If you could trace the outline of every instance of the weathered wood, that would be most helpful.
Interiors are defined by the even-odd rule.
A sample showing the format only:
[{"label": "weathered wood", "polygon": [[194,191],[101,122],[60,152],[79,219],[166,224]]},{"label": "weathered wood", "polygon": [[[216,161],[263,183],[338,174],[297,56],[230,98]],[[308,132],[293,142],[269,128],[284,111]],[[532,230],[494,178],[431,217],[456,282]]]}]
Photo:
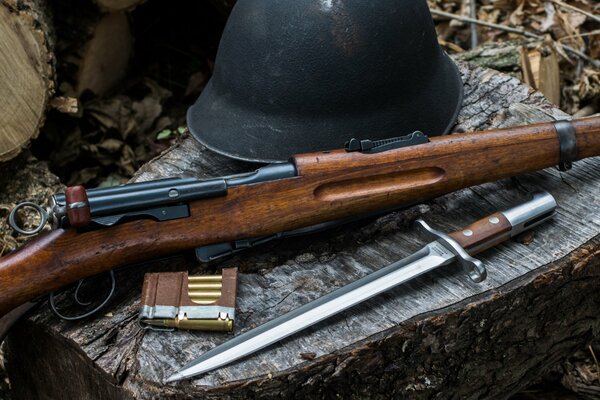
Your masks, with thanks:
[{"label": "weathered wood", "polygon": [[[327,232],[268,244],[207,267],[179,257],[119,273],[119,293],[107,316],[80,323],[59,322],[44,308],[18,326],[8,340],[8,368],[16,398],[99,398],[224,398],[271,397],[310,398],[341,396],[368,398],[400,397],[421,398],[506,397],[542,375],[545,369],[565,357],[600,328],[597,316],[600,276],[600,215],[600,160],[596,158],[578,163],[573,171],[564,174],[552,169],[463,190],[408,209]],[[449,267],[402,286],[255,355],[192,381],[164,386],[162,380],[191,359],[227,339],[227,335],[192,332],[143,332],[135,322],[143,271],[190,269],[193,273],[228,266],[240,266],[236,335],[415,251],[424,241],[416,237],[410,223],[419,215],[444,231],[452,231],[474,220],[523,200],[529,190],[546,189],[556,196],[560,206],[556,219],[520,241],[513,241],[479,256],[488,266],[488,280],[478,285],[470,282],[464,273]],[[551,120],[566,116],[517,80],[490,70],[461,64],[466,96],[456,130],[462,132]],[[246,171],[252,167],[208,152],[188,136],[140,170],[137,181],[184,174],[211,176]],[[301,353],[315,353],[315,359],[307,360]],[[63,385],[67,375],[70,385]]]},{"label": "weathered wood", "polygon": [[59,2],[53,3],[53,11],[56,21],[57,38],[56,49],[58,64],[58,76],[62,90],[66,96],[78,97],[87,91],[99,96],[109,95],[125,76],[132,56],[134,40],[127,13],[123,11],[117,11],[109,13],[103,13],[92,3],[88,1],[72,2]]},{"label": "weathered wood", "polygon": [[37,0],[0,0],[0,128],[0,162],[15,157],[30,141],[38,136],[39,130],[44,121],[47,104],[54,91],[54,62],[52,29],[45,2]]},{"label": "weathered wood", "polygon": [[470,63],[475,64],[481,67],[493,69],[516,77],[524,81],[522,66],[520,60],[520,49],[527,48],[530,41],[523,40],[519,41],[498,43],[492,42],[479,46],[474,49],[454,55],[453,57],[457,60]]},{"label": "weathered wood", "polygon": [[565,362],[563,367],[565,372],[561,380],[562,385],[578,395],[578,398],[588,400],[596,400],[600,399],[600,366],[598,362],[598,356],[600,348],[596,344],[592,343],[583,351],[578,351]]}]

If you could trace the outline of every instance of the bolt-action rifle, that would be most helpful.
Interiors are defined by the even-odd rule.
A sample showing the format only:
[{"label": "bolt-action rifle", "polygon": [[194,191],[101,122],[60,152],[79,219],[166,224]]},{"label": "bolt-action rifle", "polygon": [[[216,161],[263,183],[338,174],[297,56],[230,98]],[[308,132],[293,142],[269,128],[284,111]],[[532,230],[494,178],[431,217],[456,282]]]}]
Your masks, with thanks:
[{"label": "bolt-action rifle", "polygon": [[[285,234],[321,224],[392,209],[432,198],[463,188],[557,165],[566,171],[575,160],[600,155],[600,117],[571,121],[563,121],[497,130],[430,138],[419,132],[399,138],[379,141],[350,140],[344,149],[293,156],[288,163],[270,164],[251,173],[211,179],[177,178],[87,190],[80,187],[68,188],[64,193],[54,195],[49,210],[27,203],[37,208],[45,224],[46,219],[53,224],[54,230],[41,234],[17,251],[0,259],[0,317],[32,300],[84,278],[137,262],[194,249],[199,259],[206,261]],[[13,210],[10,220],[17,227]]]}]

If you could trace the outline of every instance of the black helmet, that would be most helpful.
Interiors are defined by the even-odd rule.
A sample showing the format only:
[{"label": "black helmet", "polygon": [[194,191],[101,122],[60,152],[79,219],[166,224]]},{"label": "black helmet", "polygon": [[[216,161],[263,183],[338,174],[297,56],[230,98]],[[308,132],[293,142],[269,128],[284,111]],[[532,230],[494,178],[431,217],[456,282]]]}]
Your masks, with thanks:
[{"label": "black helmet", "polygon": [[425,0],[238,0],[232,11],[222,36],[216,59],[214,73],[198,100],[188,111],[187,121],[192,134],[211,150],[238,159],[261,162],[285,161],[293,154],[338,148],[351,138],[374,140],[404,135],[419,130],[433,136],[447,133],[453,125],[461,104],[462,82],[456,66],[438,44],[432,18]]}]

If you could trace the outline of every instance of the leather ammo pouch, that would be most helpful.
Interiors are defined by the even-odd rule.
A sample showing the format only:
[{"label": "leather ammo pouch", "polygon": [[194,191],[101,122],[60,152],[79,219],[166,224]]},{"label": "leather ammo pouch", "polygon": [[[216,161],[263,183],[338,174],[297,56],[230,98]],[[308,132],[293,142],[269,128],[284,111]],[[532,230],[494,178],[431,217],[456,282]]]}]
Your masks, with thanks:
[{"label": "leather ammo pouch", "polygon": [[145,275],[142,292],[142,302],[139,317],[140,324],[147,328],[159,330],[185,329],[232,332],[235,315],[235,308],[237,284],[237,268],[227,268],[222,270],[222,275],[188,276],[187,272],[149,273]]}]

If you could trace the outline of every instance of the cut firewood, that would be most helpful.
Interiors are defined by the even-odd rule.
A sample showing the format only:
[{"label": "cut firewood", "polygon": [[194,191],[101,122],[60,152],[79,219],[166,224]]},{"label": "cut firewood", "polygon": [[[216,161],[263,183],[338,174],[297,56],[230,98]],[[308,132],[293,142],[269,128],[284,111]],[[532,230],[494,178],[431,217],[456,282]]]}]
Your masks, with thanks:
[{"label": "cut firewood", "polygon": [[540,70],[538,68],[534,72],[533,65],[539,66],[539,53],[536,51],[532,52],[528,51],[526,46],[521,46],[519,50],[520,59],[522,74],[522,78],[523,82],[537,90],[538,89],[537,82],[535,74]]},{"label": "cut firewood", "polygon": [[100,95],[106,94],[124,77],[133,48],[133,38],[131,34],[128,19],[125,13],[121,12],[104,15],[98,22],[92,37],[85,49],[81,61],[77,82],[77,93],[81,94],[86,89]]},{"label": "cut firewood", "polygon": [[54,91],[54,60],[52,34],[44,2],[35,0],[0,0],[0,162],[14,157],[37,135],[44,120],[47,104]]},{"label": "cut firewood", "polygon": [[553,104],[560,104],[561,95],[559,62],[556,54],[551,45],[544,45],[529,51],[525,45],[520,48],[520,58],[523,77],[524,82],[543,93]]},{"label": "cut firewood", "polygon": [[83,2],[65,4],[58,2],[55,11],[58,41],[57,46],[58,67],[61,89],[66,96],[79,96],[87,91],[99,96],[103,96],[111,92],[124,77],[133,51],[133,38],[127,13],[119,12],[104,14],[90,3]]},{"label": "cut firewood", "polygon": [[539,81],[539,89],[553,104],[560,105],[561,97],[560,71],[558,57],[552,46],[544,46],[539,50],[540,56]]}]

